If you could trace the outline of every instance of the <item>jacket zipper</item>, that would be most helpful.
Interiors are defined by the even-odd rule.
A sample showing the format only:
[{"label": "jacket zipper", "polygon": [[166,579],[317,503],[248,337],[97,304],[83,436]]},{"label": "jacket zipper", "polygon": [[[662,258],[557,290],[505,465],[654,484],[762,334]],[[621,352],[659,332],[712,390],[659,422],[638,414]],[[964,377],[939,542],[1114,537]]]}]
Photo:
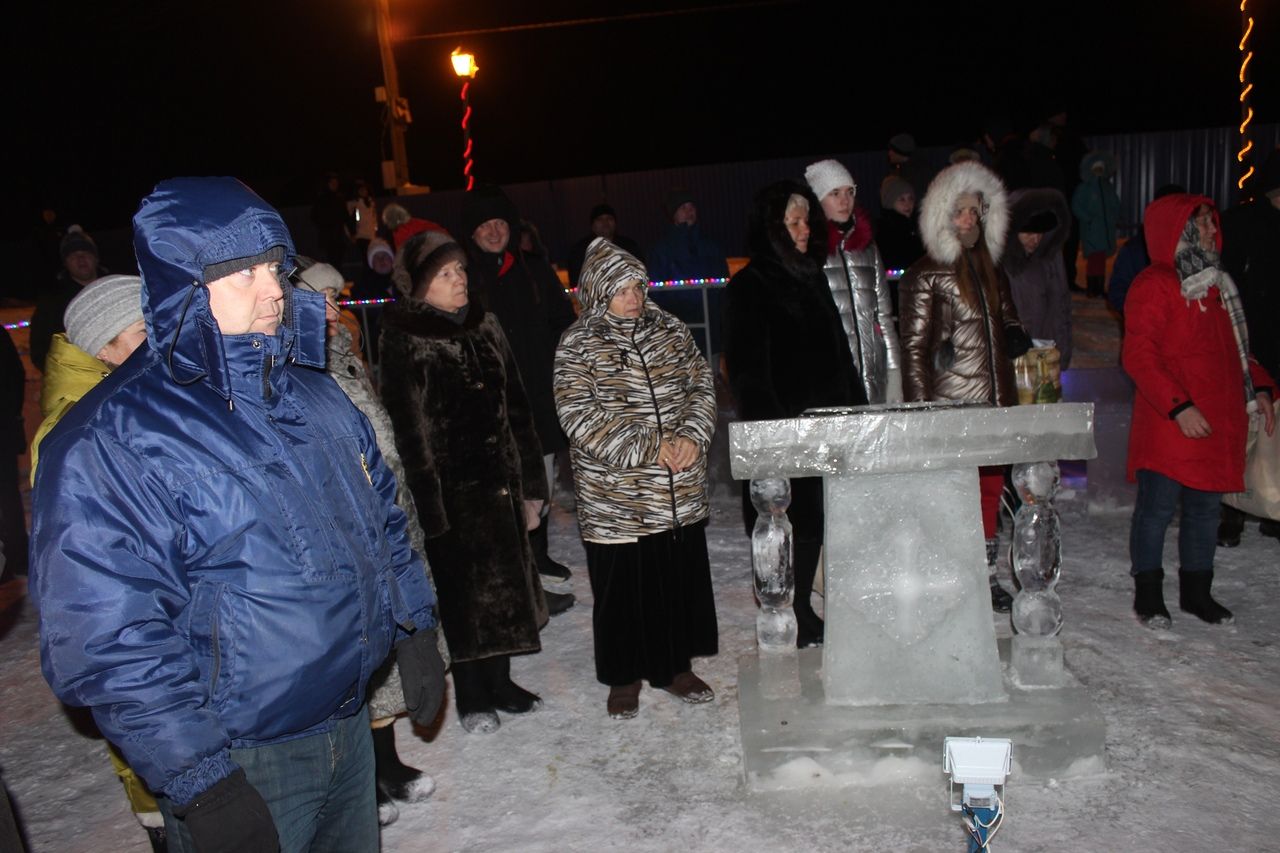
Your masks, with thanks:
[{"label": "jacket zipper", "polygon": [[965,259],[972,277],[976,284],[984,323],[984,344],[987,351],[990,370],[990,392],[992,405],[998,405],[997,382],[997,368],[992,337],[994,333],[991,323],[990,315],[985,297],[985,288],[980,280],[970,258],[966,252]]},{"label": "jacket zipper", "polygon": [[857,349],[856,356],[857,364],[864,386],[866,385],[866,361],[857,312],[857,295],[853,280],[849,272],[850,258],[842,243],[839,248],[841,260],[841,267],[844,274],[850,299],[851,321],[854,332],[854,338]]},{"label": "jacket zipper", "polygon": [[[636,336],[639,329],[639,320],[636,320],[631,333],[630,340],[638,355],[655,412],[660,443],[662,439],[662,420],[659,406],[645,358],[636,340]],[[673,530],[678,533],[681,526],[678,519],[673,472],[667,468],[667,473],[673,525]]]}]

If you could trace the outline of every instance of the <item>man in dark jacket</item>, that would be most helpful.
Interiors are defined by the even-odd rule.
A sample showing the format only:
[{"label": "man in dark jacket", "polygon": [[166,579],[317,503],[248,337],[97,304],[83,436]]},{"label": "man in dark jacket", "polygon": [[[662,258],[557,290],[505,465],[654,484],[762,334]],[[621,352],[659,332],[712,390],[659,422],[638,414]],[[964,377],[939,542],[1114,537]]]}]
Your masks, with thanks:
[{"label": "man in dark jacket", "polygon": [[371,428],[325,371],[324,297],[281,286],[281,266],[294,262],[293,242],[278,212],[232,178],[182,178],[160,183],[134,216],[134,244],[142,276],[148,340],[79,402],[44,440],[33,498],[31,586],[40,611],[43,673],[60,700],[90,707],[99,727],[158,797],[171,845],[203,853],[318,849],[375,850],[378,845],[373,753],[364,694],[369,679],[395,644],[409,707],[433,716],[442,692],[443,667],[435,650],[434,600],[421,559],[409,546],[404,513],[394,505],[396,481],[382,460]]},{"label": "man in dark jacket", "polygon": [[59,249],[63,267],[58,273],[51,285],[39,293],[35,310],[32,316],[29,340],[32,363],[43,372],[53,334],[66,330],[63,316],[67,307],[84,286],[106,274],[106,269],[100,265],[98,249],[91,237],[79,225],[72,225],[60,242]]},{"label": "man in dark jacket", "polygon": [[[465,246],[469,259],[469,285],[471,297],[497,316],[513,352],[530,405],[543,454],[549,491],[554,481],[554,456],[569,447],[556,415],[552,377],[555,351],[561,336],[575,318],[573,307],[553,268],[541,257],[522,252],[511,236],[518,233],[520,218],[514,205],[499,187],[481,185],[465,197],[463,207],[463,233],[468,235]],[[549,557],[547,523],[550,500],[544,505],[541,525],[528,535],[538,562],[539,573],[558,580],[567,580],[571,571]],[[544,590],[552,616],[573,605],[573,596]]]}]

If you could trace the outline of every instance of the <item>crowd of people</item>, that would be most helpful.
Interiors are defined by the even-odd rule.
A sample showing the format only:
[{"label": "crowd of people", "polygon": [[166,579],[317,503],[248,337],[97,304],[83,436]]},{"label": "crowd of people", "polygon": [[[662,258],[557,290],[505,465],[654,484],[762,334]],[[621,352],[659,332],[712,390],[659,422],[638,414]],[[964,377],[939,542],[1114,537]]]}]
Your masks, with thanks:
[{"label": "crowd of people", "polygon": [[[41,612],[42,671],[60,700],[91,709],[134,810],[158,851],[376,850],[378,832],[403,804],[430,796],[433,780],[398,759],[391,723],[402,714],[428,728],[438,720],[448,671],[460,726],[477,736],[499,732],[503,716],[536,713],[541,696],[512,680],[511,657],[541,651],[540,629],[576,601],[555,587],[574,571],[550,557],[548,517],[560,452],[567,452],[591,593],[595,671],[610,718],[636,717],[644,683],[693,705],[715,699],[693,664],[719,650],[708,547],[709,453],[717,419],[716,377],[723,378],[740,420],[792,418],[813,407],[917,403],[1018,405],[1015,360],[1049,347],[1070,364],[1073,229],[1085,254],[1085,293],[1098,296],[1116,243],[1116,199],[1106,152],[1081,155],[1075,187],[1059,186],[1049,125],[1015,151],[988,134],[993,158],[962,148],[934,174],[905,133],[893,137],[874,222],[846,165],[828,158],[758,190],[748,220],[749,259],[725,288],[721,360],[714,367],[685,324],[648,295],[650,280],[728,277],[725,253],[699,226],[696,199],[682,191],[669,194],[670,226],[647,251],[618,232],[617,211],[603,202],[589,211],[590,234],[572,248],[567,292],[534,228],[499,187],[481,185],[465,197],[455,231],[375,199],[366,185],[346,200],[332,181],[313,212],[323,259],[301,257],[279,212],[231,177],[163,180],[141,203],[132,223],[139,276],[109,274],[84,230],[67,231],[59,247],[62,266],[32,318],[31,358],[44,377],[32,459],[31,596]],[[1129,542],[1137,619],[1157,630],[1172,623],[1163,599],[1165,530],[1179,511],[1179,607],[1210,624],[1233,618],[1211,594],[1214,548],[1239,540],[1241,519],[1219,509],[1221,494],[1242,490],[1250,413],[1267,436],[1274,434],[1280,153],[1259,174],[1259,198],[1221,217],[1211,198],[1171,188],[1146,209],[1142,253],[1123,295],[1123,364],[1136,386],[1129,466],[1138,488]],[[822,646],[825,626],[813,599],[826,526],[820,477],[791,481],[797,646]],[[1013,599],[994,574],[1006,469],[980,470],[981,513],[993,610],[1007,613]],[[345,292],[390,297],[377,325],[360,328],[338,305]],[[25,550],[26,530],[9,501],[0,505],[6,554]],[[756,516],[744,482],[742,515],[749,536]],[[361,355],[377,352],[377,381]]]}]

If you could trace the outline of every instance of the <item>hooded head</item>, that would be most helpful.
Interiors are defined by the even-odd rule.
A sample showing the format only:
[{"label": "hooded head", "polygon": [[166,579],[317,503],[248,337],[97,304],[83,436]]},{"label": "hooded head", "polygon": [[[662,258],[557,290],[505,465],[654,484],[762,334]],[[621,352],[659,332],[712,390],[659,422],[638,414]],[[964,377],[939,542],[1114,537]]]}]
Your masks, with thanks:
[{"label": "hooded head", "polygon": [[[802,277],[824,265],[828,250],[826,220],[820,204],[806,183],[787,179],[766,186],[756,193],[748,224],[748,247],[752,259],[773,259],[781,262],[793,276]],[[806,252],[801,253],[795,247],[795,242],[785,225],[786,210],[794,195],[802,198],[808,203],[807,222],[810,233]]]},{"label": "hooded head", "polygon": [[1088,182],[1096,177],[1100,177],[1105,181],[1115,174],[1116,167],[1114,155],[1109,152],[1094,150],[1089,152],[1080,160],[1079,175],[1082,181]]},{"label": "hooded head", "polygon": [[[151,347],[166,356],[171,376],[185,385],[205,376],[225,398],[230,399],[224,339],[210,308],[208,283],[259,263],[280,262],[286,271],[292,266],[295,251],[289,232],[278,212],[242,183],[231,177],[176,178],[162,182],[143,200],[134,218],[134,246],[143,283],[142,305]],[[268,338],[281,338],[281,352],[291,348],[295,360],[311,366],[324,367],[324,299],[317,294],[292,294],[293,287],[284,286],[284,312],[279,330]]]},{"label": "hooded head", "polygon": [[955,208],[960,197],[967,194],[975,194],[981,199],[982,211],[980,221],[983,240],[993,263],[998,263],[1003,252],[1009,221],[1007,196],[1003,184],[994,172],[977,162],[961,162],[942,170],[932,181],[922,203],[919,222],[922,240],[931,258],[946,265],[952,265],[960,258],[962,246],[952,221]]},{"label": "hooded head", "polygon": [[[1051,188],[1030,188],[1015,191],[1009,197],[1010,219],[1010,249],[1004,257],[1004,265],[1009,272],[1017,274],[1032,260],[1052,257],[1060,252],[1070,229],[1071,216],[1065,196],[1058,190]],[[1019,250],[1019,246],[1012,243],[1020,233],[1034,233],[1042,235],[1038,246],[1030,254]]]},{"label": "hooded head", "polygon": [[649,279],[647,269],[637,258],[602,237],[597,237],[588,244],[578,286],[578,299],[584,315],[599,316],[604,314],[613,298],[624,286],[638,281],[647,286]]},{"label": "hooded head", "polygon": [[[1143,226],[1148,252],[1153,264],[1175,268],[1175,259],[1184,241],[1184,235],[1197,209],[1202,205],[1210,205],[1214,223],[1218,223],[1218,212],[1212,200],[1205,196],[1185,193],[1176,193],[1154,200],[1145,210]],[[1220,230],[1215,239],[1215,253],[1221,251],[1222,239]]]}]

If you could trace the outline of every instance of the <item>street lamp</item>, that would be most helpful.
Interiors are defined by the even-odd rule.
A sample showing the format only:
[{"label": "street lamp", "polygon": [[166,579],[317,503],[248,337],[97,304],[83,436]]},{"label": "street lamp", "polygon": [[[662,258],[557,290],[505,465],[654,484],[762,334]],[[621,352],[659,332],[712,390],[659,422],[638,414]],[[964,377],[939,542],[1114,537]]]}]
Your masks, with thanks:
[{"label": "street lamp", "polygon": [[461,123],[464,147],[462,155],[464,162],[464,175],[467,180],[466,190],[470,191],[474,186],[472,143],[470,128],[471,109],[469,101],[469,87],[478,70],[474,57],[471,53],[463,53],[460,46],[451,53],[451,60],[455,73],[464,80],[461,91],[461,99],[464,105],[464,111]]}]

